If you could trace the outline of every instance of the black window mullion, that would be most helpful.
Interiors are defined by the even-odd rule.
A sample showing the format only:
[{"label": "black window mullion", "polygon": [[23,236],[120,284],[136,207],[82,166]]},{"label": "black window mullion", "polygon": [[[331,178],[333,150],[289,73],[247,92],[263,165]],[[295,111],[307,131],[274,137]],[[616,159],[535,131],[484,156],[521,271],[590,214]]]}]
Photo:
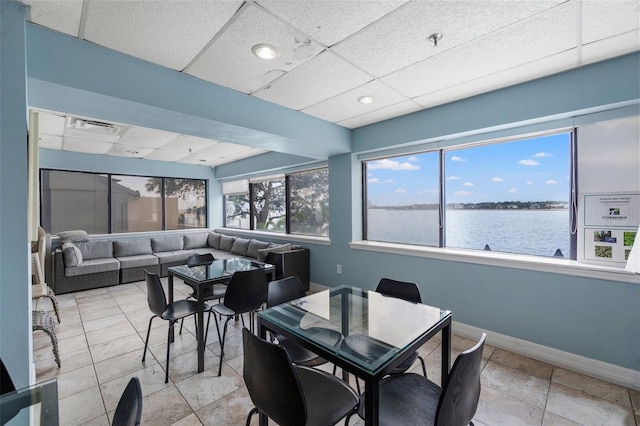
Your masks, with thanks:
[{"label": "black window mullion", "polygon": [[290,204],[291,200],[290,191],[291,187],[290,182],[290,175],[286,175],[285,178],[285,234],[290,234],[291,230],[291,213]]},{"label": "black window mullion", "polygon": [[577,143],[578,131],[575,127],[571,133],[570,144],[571,144],[569,156],[570,160],[570,186],[571,184],[570,193],[569,215],[570,221],[570,249],[569,258],[575,260],[577,259],[577,245],[578,227],[577,223],[578,219],[578,149]]},{"label": "black window mullion", "polygon": [[368,231],[367,226],[368,220],[367,197],[367,162],[363,160],[362,165],[362,171],[361,176],[362,180],[361,185],[362,183],[362,212],[363,216],[362,227],[362,239],[367,241],[367,233]]},{"label": "black window mullion", "polygon": [[107,217],[107,233],[110,234],[112,233],[112,178],[112,174],[107,174],[107,204],[108,208]]},{"label": "black window mullion", "polygon": [[446,236],[445,229],[446,224],[445,215],[445,201],[445,157],[444,150],[440,149],[439,152],[439,213],[439,247],[446,247],[446,243],[445,236]]},{"label": "black window mullion", "polygon": [[250,183],[249,183],[249,205],[250,209],[249,213],[250,219],[250,230],[255,230],[255,222],[254,224],[255,216],[254,195],[254,190],[253,192],[254,184]]}]

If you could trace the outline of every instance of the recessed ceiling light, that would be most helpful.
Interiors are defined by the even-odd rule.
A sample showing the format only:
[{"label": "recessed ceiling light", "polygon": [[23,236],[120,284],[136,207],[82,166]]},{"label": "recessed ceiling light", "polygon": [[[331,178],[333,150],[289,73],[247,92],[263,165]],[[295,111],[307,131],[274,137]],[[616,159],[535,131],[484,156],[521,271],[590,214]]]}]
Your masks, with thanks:
[{"label": "recessed ceiling light", "polygon": [[252,47],[252,51],[254,55],[262,59],[269,60],[274,58],[278,55],[275,47],[269,44],[261,43],[262,44],[257,44]]},{"label": "recessed ceiling light", "polygon": [[373,102],[374,101],[374,97],[370,95],[366,95],[358,98],[357,101],[363,104],[368,104]]}]

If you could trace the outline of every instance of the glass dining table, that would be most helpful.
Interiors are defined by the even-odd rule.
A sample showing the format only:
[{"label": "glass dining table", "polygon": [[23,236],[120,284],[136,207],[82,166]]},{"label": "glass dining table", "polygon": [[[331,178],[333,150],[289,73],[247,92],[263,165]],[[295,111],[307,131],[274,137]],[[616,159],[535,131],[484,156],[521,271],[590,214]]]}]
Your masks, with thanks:
[{"label": "glass dining table", "polygon": [[0,396],[0,425],[36,425],[57,426],[59,423],[58,402],[57,379],[54,378],[6,393]]},{"label": "glass dining table", "polygon": [[[441,331],[441,383],[445,382],[450,368],[451,358],[451,312],[441,308],[415,303],[350,286],[340,286],[272,307],[258,313],[259,336],[266,339],[268,331],[282,334],[343,369],[343,378],[347,380],[349,372],[365,382],[365,425],[378,425],[379,382],[392,369],[403,362],[429,340]],[[266,416],[260,415],[260,425],[267,425]],[[336,342],[335,334],[340,333],[342,337]]]},{"label": "glass dining table", "polygon": [[[227,284],[234,272],[258,269],[263,269],[267,275],[270,275],[272,281],[275,279],[275,266],[270,264],[255,261],[243,258],[219,259],[208,265],[202,265],[190,267],[186,265],[174,266],[168,268],[168,291],[169,303],[173,303],[173,278],[178,277],[194,288],[194,296],[198,302],[197,323],[198,330],[204,330],[204,295],[206,287],[213,284]],[[198,347],[197,351],[198,355],[198,373],[204,371],[204,353],[205,345],[203,333],[198,333]]]}]

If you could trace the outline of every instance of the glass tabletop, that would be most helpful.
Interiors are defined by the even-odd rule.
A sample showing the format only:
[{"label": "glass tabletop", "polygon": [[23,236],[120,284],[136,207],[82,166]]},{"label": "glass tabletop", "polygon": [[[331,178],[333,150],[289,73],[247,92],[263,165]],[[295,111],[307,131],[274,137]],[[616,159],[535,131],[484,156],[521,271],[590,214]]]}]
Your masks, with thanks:
[{"label": "glass tabletop", "polygon": [[450,311],[422,304],[417,304],[354,287],[342,286],[317,293],[259,312],[260,317],[283,328],[288,331],[333,353],[356,364],[361,368],[372,373],[383,367],[400,352],[416,340],[436,327],[452,313]]},{"label": "glass tabletop", "polygon": [[40,425],[55,426],[59,425],[58,404],[57,379],[53,379],[45,381],[1,395],[0,398],[0,424],[5,425]]},{"label": "glass tabletop", "polygon": [[274,269],[274,265],[260,262],[253,260],[241,258],[231,258],[227,259],[215,260],[212,264],[190,267],[186,265],[174,266],[168,268],[169,272],[177,277],[190,279],[195,282],[200,282],[205,283],[230,277],[234,272],[251,270],[256,269],[265,269],[265,271],[270,271]]}]

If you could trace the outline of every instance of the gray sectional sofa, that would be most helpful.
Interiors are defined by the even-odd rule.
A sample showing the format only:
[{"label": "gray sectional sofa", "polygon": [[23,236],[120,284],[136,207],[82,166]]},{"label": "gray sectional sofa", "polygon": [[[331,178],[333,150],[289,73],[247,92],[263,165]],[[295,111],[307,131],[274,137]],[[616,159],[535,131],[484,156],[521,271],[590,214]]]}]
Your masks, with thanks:
[{"label": "gray sectional sofa", "polygon": [[259,240],[226,235],[210,231],[203,231],[175,235],[132,238],[122,238],[115,234],[106,239],[83,241],[66,241],[54,251],[53,274],[53,290],[59,294],[115,285],[143,280],[145,270],[167,276],[168,267],[185,264],[188,257],[194,253],[211,253],[215,259],[223,259],[235,257],[243,257],[274,264],[276,268],[276,278],[281,278],[294,275],[299,277],[308,291],[309,287],[309,249],[289,244],[277,244]]}]

